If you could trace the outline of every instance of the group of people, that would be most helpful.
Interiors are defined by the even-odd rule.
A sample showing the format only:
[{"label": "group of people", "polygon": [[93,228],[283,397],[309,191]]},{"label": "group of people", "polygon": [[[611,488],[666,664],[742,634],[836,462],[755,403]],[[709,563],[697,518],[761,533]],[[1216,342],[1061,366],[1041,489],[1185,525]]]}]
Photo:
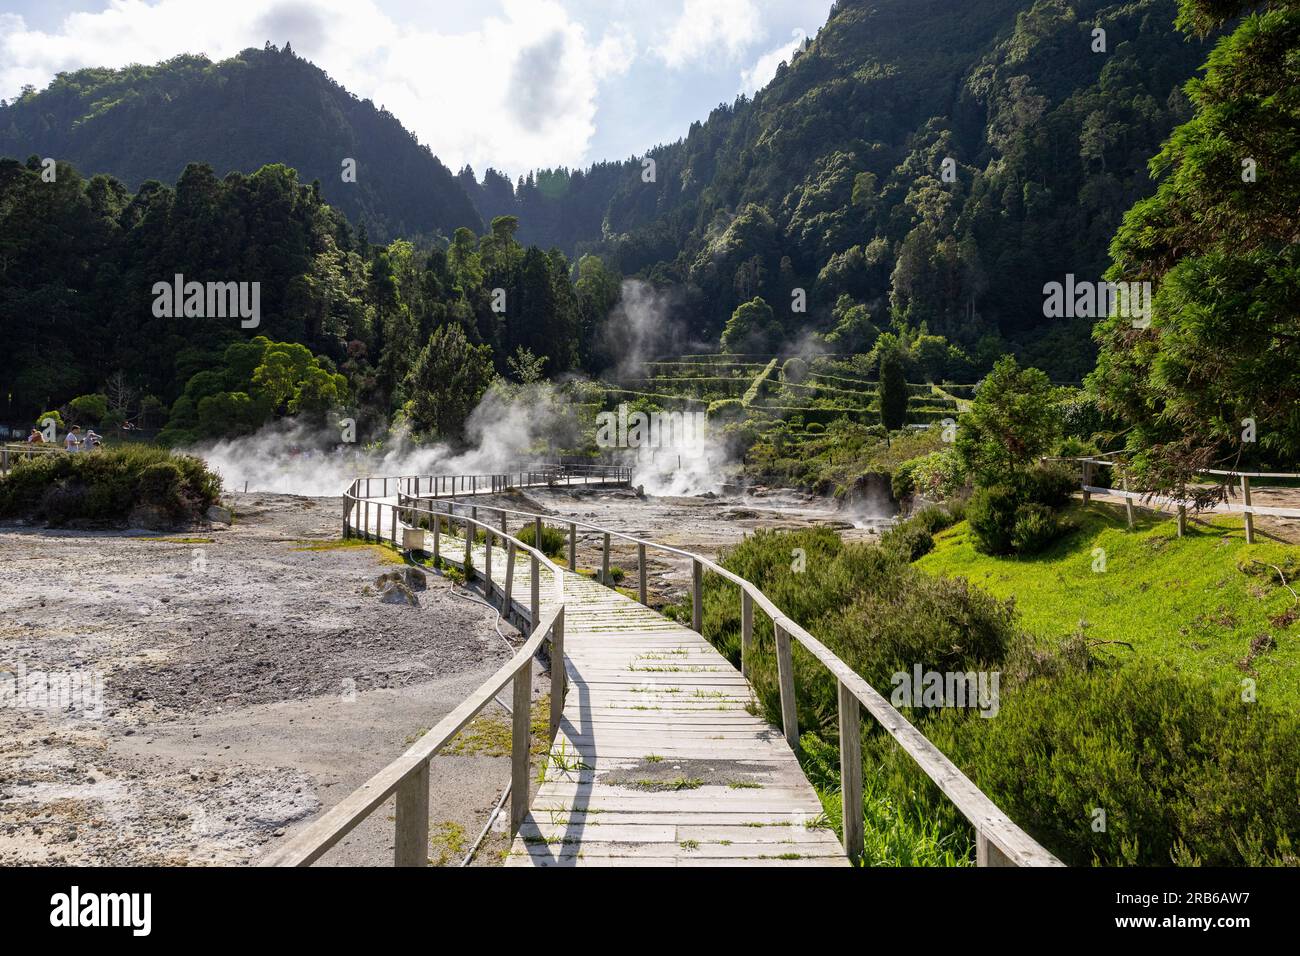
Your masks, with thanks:
[{"label": "group of people", "polygon": [[[80,427],[75,425],[64,436],[64,447],[67,452],[84,452],[91,451],[101,446],[102,438],[90,428],[84,437],[80,434]],[[33,427],[26,441],[30,444],[45,444],[46,440],[43,433],[37,428]]]}]

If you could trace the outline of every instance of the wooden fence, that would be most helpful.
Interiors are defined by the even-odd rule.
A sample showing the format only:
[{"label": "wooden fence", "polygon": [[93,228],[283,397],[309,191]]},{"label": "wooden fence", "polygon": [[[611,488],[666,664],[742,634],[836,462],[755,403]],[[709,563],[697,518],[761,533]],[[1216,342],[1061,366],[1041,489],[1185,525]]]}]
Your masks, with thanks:
[{"label": "wooden fence", "polygon": [[[494,590],[490,570],[492,541],[498,537],[506,548],[507,569],[500,599],[508,614],[512,604],[513,555],[522,548],[532,559],[531,635],[519,652],[490,679],[403,755],[266,860],[264,865],[306,865],[313,862],[393,793],[398,793],[396,864],[424,865],[428,829],[428,761],[508,683],[514,681],[515,703],[512,736],[512,828],[517,829],[525,814],[528,777],[528,698],[531,660],[549,633],[552,640],[551,728],[553,733],[563,709],[563,574],[540,551],[508,533],[507,516],[522,517],[532,524],[537,546],[547,524],[566,525],[569,570],[575,572],[577,529],[595,532],[601,540],[601,580],[609,585],[610,547],[615,539],[636,545],[638,557],[638,599],[646,604],[646,552],[651,549],[689,560],[691,568],[691,627],[703,632],[702,576],[709,572],[735,585],[740,603],[742,673],[750,674],[755,608],[771,620],[775,641],[783,734],[793,750],[799,750],[792,643],[797,643],[837,679],[844,848],[850,858],[860,858],[863,848],[861,713],[862,708],[899,744],[972,825],[976,834],[976,859],[979,866],[1061,866],[1059,860],[1025,833],[883,696],[800,625],[789,618],[752,583],[700,555],[589,523],[493,506],[466,505],[442,498],[457,487],[480,488],[483,483],[432,475],[382,479],[382,495],[397,494],[397,502],[372,502],[365,499],[379,479],[358,479],[344,497],[344,531],[382,540],[385,524],[391,530],[387,538],[402,548],[407,531],[464,524],[466,559],[442,555],[443,560],[466,567],[475,529],[484,530],[488,566],[484,589],[490,601]],[[554,574],[558,606],[542,620],[536,593],[540,566]],[[548,471],[544,468],[487,477],[487,487],[508,490],[517,478]],[[565,467],[551,466],[549,482],[564,477]],[[479,511],[496,514],[498,525],[480,519]],[[379,509],[371,522],[370,505]]]}]

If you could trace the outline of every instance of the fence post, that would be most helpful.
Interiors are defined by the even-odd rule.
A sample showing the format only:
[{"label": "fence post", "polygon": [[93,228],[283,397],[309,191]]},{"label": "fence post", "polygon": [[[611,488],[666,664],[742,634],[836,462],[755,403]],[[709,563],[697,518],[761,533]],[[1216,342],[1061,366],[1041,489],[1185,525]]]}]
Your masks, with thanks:
[{"label": "fence post", "polygon": [[490,603],[492,598],[493,589],[492,572],[492,543],[493,533],[489,530],[485,528],[485,551],[484,574],[484,589],[485,597]]},{"label": "fence post", "polygon": [[741,672],[744,677],[749,678],[750,660],[752,645],[753,623],[753,605],[752,598],[747,590],[741,588]]},{"label": "fence post", "polygon": [[1088,506],[1091,496],[1091,492],[1087,489],[1090,484],[1091,470],[1091,461],[1084,461],[1082,465],[1083,504]]},{"label": "fence post", "polygon": [[435,567],[439,562],[440,536],[441,518],[436,509],[432,504],[429,514],[433,537],[433,556]]},{"label": "fence post", "polygon": [[839,722],[843,844],[847,856],[855,861],[862,855],[864,844],[864,827],[862,803],[862,776],[859,701],[849,688],[841,680],[838,684],[839,700]]},{"label": "fence post", "polygon": [[790,638],[778,621],[773,620],[779,683],[783,730],[787,741],[792,750],[799,752],[799,736]]},{"label": "fence post", "polygon": [[1177,536],[1180,538],[1185,535],[1186,527],[1186,508],[1185,504],[1179,503],[1177,511]]},{"label": "fence post", "polygon": [[465,520],[465,545],[463,571],[464,571],[466,584],[470,583],[472,579],[472,543],[474,534],[473,527],[467,517]]},{"label": "fence post", "polygon": [[698,559],[692,559],[692,629],[702,634],[702,565]]},{"label": "fence post", "polygon": [[613,587],[612,583],[610,579],[610,536],[608,532],[603,535],[602,558],[601,583],[607,587]]},{"label": "fence post", "polygon": [[529,776],[531,696],[532,660],[523,663],[515,675],[513,685],[511,807],[511,837],[517,833],[527,813],[529,800]]},{"label": "fence post", "polygon": [[425,760],[417,770],[399,784],[396,793],[396,810],[394,860],[397,867],[427,867],[429,843],[429,763]]},{"label": "fence post", "polygon": [[533,546],[538,552],[542,552],[542,518],[539,516],[534,518],[534,537]]},{"label": "fence post", "polygon": [[398,514],[398,509],[395,505],[392,509],[391,530],[391,535],[394,545],[400,547],[397,534]]},{"label": "fence post", "polygon": [[[1246,541],[1249,545],[1254,543],[1254,534],[1253,513],[1247,510],[1244,515],[1244,524]],[[1248,475],[1241,475],[1241,486],[1244,507],[1248,509],[1251,507],[1251,495]]]},{"label": "fence post", "polygon": [[977,867],[1013,867],[1017,865],[989,840],[981,831],[977,831]]},{"label": "fence post", "polygon": [[1134,526],[1134,509],[1132,499],[1127,496],[1129,492],[1129,484],[1127,475],[1122,476],[1122,488],[1126,495],[1125,502],[1127,524],[1130,531]]},{"label": "fence post", "polygon": [[642,605],[648,606],[647,583],[646,554],[646,546],[642,543],[638,543],[638,596],[639,600]]},{"label": "fence post", "polygon": [[570,571],[576,571],[576,524],[571,522],[569,525],[569,542],[568,565]]},{"label": "fence post", "polygon": [[556,616],[552,629],[551,695],[550,712],[550,728],[552,737],[557,732],[562,718],[567,677],[564,659],[564,624],[565,608],[561,606]]},{"label": "fence post", "polygon": [[531,554],[530,606],[530,632],[538,627],[540,620],[540,565],[536,554]]},{"label": "fence post", "polygon": [[503,608],[503,616],[508,620],[511,612],[514,572],[516,553],[516,544],[510,540],[507,545],[507,554]]}]

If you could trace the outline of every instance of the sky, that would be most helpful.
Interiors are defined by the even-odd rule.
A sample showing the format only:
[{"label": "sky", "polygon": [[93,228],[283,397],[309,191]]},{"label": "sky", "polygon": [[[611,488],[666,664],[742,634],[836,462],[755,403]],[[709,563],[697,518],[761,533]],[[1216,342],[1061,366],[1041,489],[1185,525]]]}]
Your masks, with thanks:
[{"label": "sky", "polygon": [[216,61],[270,40],[314,62],[350,91],[386,108],[455,171],[468,162],[480,177],[489,164],[515,178],[530,169],[624,159],[685,135],[691,122],[705,119],[712,108],[762,87],[798,42],[814,35],[827,18],[832,0],[310,0],[0,0],[0,98],[13,98],[26,83],[42,90],[56,73],[85,67],[153,63],[181,53],[203,53]]}]

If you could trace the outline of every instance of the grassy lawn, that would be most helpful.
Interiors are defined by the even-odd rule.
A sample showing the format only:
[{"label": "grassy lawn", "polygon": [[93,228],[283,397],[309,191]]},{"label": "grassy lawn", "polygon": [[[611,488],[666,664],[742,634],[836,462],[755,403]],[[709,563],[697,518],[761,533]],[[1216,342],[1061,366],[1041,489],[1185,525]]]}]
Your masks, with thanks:
[{"label": "grassy lawn", "polygon": [[[1300,606],[1273,569],[1255,565],[1256,575],[1244,572],[1255,560],[1283,568],[1288,582],[1300,592],[1294,573],[1300,565],[1300,548],[1257,538],[1256,545],[1245,544],[1240,518],[1217,518],[1211,527],[1189,524],[1188,535],[1179,541],[1172,518],[1142,517],[1134,531],[1127,530],[1122,509],[1095,502],[1086,509],[1076,503],[1069,514],[1080,527],[1035,558],[997,558],[976,553],[964,522],[936,536],[935,550],[916,562],[925,572],[966,579],[1001,598],[1014,598],[1025,629],[1043,639],[1063,638],[1082,628],[1089,641],[1125,642],[1131,646],[1097,644],[1093,651],[1113,657],[1157,657],[1214,682],[1238,686],[1245,677],[1254,677],[1259,701],[1288,709],[1300,704]],[[1103,553],[1105,571],[1095,570]]]}]

